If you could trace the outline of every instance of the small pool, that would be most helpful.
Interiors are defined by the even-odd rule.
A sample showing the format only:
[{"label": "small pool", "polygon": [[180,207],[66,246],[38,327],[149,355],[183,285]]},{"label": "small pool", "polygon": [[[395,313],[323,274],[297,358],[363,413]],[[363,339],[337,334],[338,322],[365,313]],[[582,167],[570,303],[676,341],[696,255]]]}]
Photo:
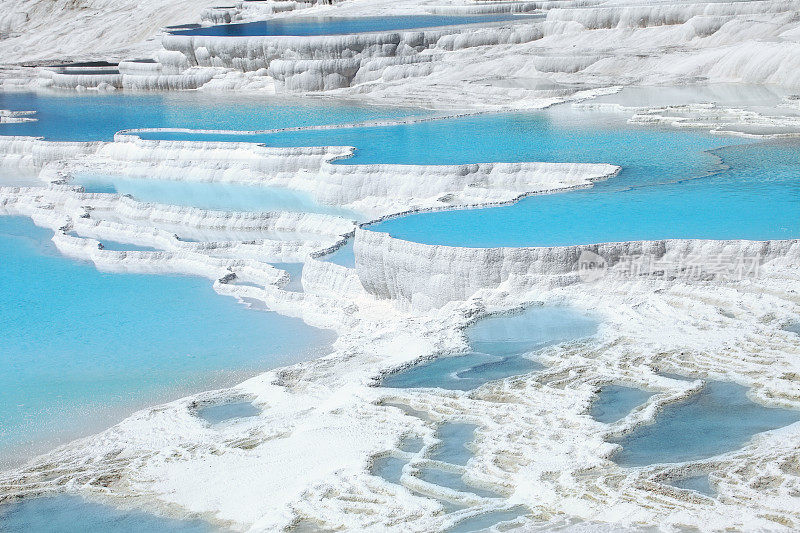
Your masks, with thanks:
[{"label": "small pool", "polygon": [[701,475],[694,476],[673,480],[670,484],[673,486],[686,490],[691,490],[709,496],[713,497],[716,493],[710,483],[709,477],[706,473]]},{"label": "small pool", "polygon": [[591,411],[591,415],[595,420],[605,423],[613,423],[623,418],[634,408],[642,404],[650,398],[653,393],[646,391],[640,389],[615,385],[607,385],[602,387],[596,399],[592,405]]},{"label": "small pool", "polygon": [[755,434],[789,425],[800,420],[800,411],[766,407],[751,401],[746,396],[747,388],[731,382],[708,381],[699,393],[682,402],[667,406],[656,418],[653,424],[639,427],[622,438],[614,441],[623,447],[612,459],[622,466],[636,467],[659,463],[668,463],[698,460],[739,449]]},{"label": "small pool", "polygon": [[342,207],[320,204],[308,192],[279,187],[232,183],[202,182],[152,179],[114,175],[88,174],[75,174],[75,183],[83,186],[86,193],[108,193],[127,194],[140,201],[215,210],[255,212],[282,211],[327,214],[353,220],[363,219],[362,215],[356,212]]},{"label": "small pool", "polygon": [[143,532],[174,533],[208,533],[218,530],[203,521],[195,520],[177,520],[165,518],[139,511],[129,511],[117,509],[111,506],[87,501],[77,496],[60,495],[55,496],[27,499],[0,506],[0,530],[4,533],[132,533]]},{"label": "small pool", "polygon": [[246,23],[215,25],[217,26],[169,30],[172,35],[242,37],[259,36],[306,36],[339,35],[373,32],[394,31],[482,23],[487,23],[526,19],[542,19],[541,15],[520,15],[509,13],[500,14],[468,15],[422,15],[366,17],[347,18],[343,17],[302,17],[270,20]]},{"label": "small pool", "polygon": [[434,387],[454,390],[471,390],[491,381],[532,372],[542,368],[541,364],[529,358],[526,354],[551,344],[584,338],[594,334],[597,326],[593,320],[578,312],[567,308],[551,307],[532,307],[519,314],[494,316],[481,320],[467,329],[468,341],[474,352],[459,356],[440,357],[430,362],[412,367],[385,377],[382,383],[384,387],[399,388]]},{"label": "small pool", "polygon": [[250,402],[244,401],[238,402],[230,402],[204,406],[197,410],[196,415],[210,424],[214,425],[236,419],[248,418],[256,416],[261,413],[261,410]]}]

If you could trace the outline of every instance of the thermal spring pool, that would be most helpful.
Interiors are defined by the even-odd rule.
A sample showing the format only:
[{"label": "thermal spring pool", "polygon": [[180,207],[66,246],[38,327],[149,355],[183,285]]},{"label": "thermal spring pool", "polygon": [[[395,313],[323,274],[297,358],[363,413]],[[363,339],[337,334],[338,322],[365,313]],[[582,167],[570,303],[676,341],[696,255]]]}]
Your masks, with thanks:
[{"label": "thermal spring pool", "polygon": [[383,221],[369,227],[398,238],[428,244],[474,247],[523,246],[548,246],[671,238],[728,239],[785,239],[800,236],[800,198],[795,194],[800,174],[800,145],[794,140],[763,141],[714,135],[696,130],[681,130],[631,125],[616,113],[557,107],[539,112],[479,115],[393,125],[246,135],[150,132],[144,138],[230,140],[268,143],[273,146],[304,146],[331,145],[356,146],[356,154],[338,164],[458,164],[495,161],[506,162],[531,161],[609,163],[623,167],[619,174],[588,189],[528,197],[511,205],[480,209],[423,212]]},{"label": "thermal spring pool", "polygon": [[443,356],[426,363],[386,376],[382,386],[396,388],[431,387],[461,390],[471,390],[489,381],[532,372],[542,367],[529,357],[531,353],[548,345],[589,337],[595,333],[598,324],[584,314],[567,308],[547,307],[531,307],[518,314],[493,316],[480,320],[466,330],[468,341],[473,352],[465,355]]},{"label": "thermal spring pool", "polygon": [[700,392],[681,402],[667,406],[656,417],[653,424],[640,426],[616,441],[623,448],[613,456],[613,460],[622,466],[635,467],[658,463],[667,463],[699,460],[741,448],[754,434],[782,427],[800,420],[800,412],[778,408],[769,408],[753,402],[747,398],[745,387],[731,382],[707,381]]},{"label": "thermal spring pool", "polygon": [[189,276],[101,273],[90,263],[77,262],[59,255],[50,240],[53,232],[37,227],[26,217],[0,217],[0,253],[4,259],[5,272],[0,281],[0,292],[5,296],[0,311],[0,350],[4,354],[0,376],[0,457],[4,463],[15,462],[70,438],[93,432],[118,420],[136,408],[180,397],[190,392],[235,384],[253,373],[323,354],[334,337],[332,332],[312,328],[301,321],[274,313],[251,310],[232,299],[215,294],[208,280]]}]

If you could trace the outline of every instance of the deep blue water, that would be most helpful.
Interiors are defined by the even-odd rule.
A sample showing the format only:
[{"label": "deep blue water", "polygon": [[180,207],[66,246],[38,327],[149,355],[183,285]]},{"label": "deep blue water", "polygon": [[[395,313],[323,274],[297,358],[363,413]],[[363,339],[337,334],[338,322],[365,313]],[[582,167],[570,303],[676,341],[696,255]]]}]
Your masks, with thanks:
[{"label": "deep blue water", "polygon": [[310,17],[283,19],[278,18],[269,20],[245,23],[227,24],[205,27],[175,30],[169,32],[175,35],[221,36],[232,37],[263,36],[304,36],[337,35],[371,32],[379,32],[423,28],[504,21],[523,18],[542,18],[528,15],[521,16],[508,13],[500,14],[472,15],[419,15],[345,18],[341,17]]},{"label": "deep blue water", "polygon": [[740,385],[728,382],[708,381],[700,392],[685,401],[666,407],[656,418],[652,425],[641,426],[615,442],[621,443],[622,449],[612,459],[622,466],[641,466],[658,463],[679,462],[702,459],[741,448],[754,434],[782,427],[800,420],[800,411],[766,407],[750,401],[746,395],[747,389]]},{"label": "deep blue water", "polygon": [[539,369],[543,366],[525,355],[550,344],[592,336],[596,330],[596,323],[584,315],[567,308],[541,307],[531,307],[518,314],[494,316],[480,320],[466,330],[469,344],[473,352],[459,356],[440,357],[429,362],[386,376],[382,382],[382,386],[397,388],[434,387],[457,390],[472,390],[490,381],[528,373]]},{"label": "deep blue water", "polygon": [[600,422],[607,423],[612,423],[617,421],[624,417],[634,408],[644,403],[653,393],[646,391],[640,389],[615,385],[608,385],[601,387],[600,391],[592,405],[591,412],[591,416]]},{"label": "deep blue water", "polygon": [[250,311],[233,299],[216,295],[208,280],[189,276],[100,273],[92,265],[61,257],[49,240],[53,232],[35,227],[28,218],[0,217],[0,255],[3,259],[4,274],[0,279],[0,354],[0,462],[15,461],[62,440],[109,425],[134,408],[180,396],[188,392],[231,384],[251,373],[324,353],[334,333],[313,328],[300,321],[273,313]]},{"label": "deep blue water", "polygon": [[397,108],[368,107],[329,101],[321,102],[308,99],[302,100],[265,95],[245,94],[212,94],[189,91],[166,93],[98,93],[94,92],[80,93],[70,92],[0,92],[0,109],[36,111],[35,122],[3,124],[0,135],[20,135],[44,137],[49,140],[76,141],[113,140],[114,133],[128,128],[162,128],[169,127],[203,129],[255,130],[300,126],[335,124],[402,117],[424,113],[422,111]]},{"label": "deep blue water", "polygon": [[143,532],[186,533],[209,533],[216,530],[208,524],[198,520],[175,520],[164,518],[138,511],[123,511],[107,505],[87,501],[77,496],[60,495],[28,499],[0,506],[0,532],[5,533],[139,533]]}]

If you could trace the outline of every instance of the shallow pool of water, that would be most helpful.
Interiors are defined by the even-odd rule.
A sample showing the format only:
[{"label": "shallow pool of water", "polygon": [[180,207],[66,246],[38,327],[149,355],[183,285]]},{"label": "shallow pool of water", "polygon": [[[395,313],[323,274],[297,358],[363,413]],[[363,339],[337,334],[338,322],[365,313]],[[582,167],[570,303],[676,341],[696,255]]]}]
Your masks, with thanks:
[{"label": "shallow pool of water", "polygon": [[88,193],[111,193],[128,194],[140,201],[201,208],[215,210],[259,212],[276,211],[303,212],[333,215],[359,221],[364,217],[356,212],[342,207],[320,204],[307,192],[278,187],[225,183],[191,182],[104,175],[90,174],[79,174],[75,176],[76,184],[82,185]]},{"label": "shallow pool of water", "polygon": [[607,385],[602,387],[595,400],[592,405],[590,415],[599,422],[608,423],[613,423],[625,417],[632,410],[646,401],[654,394],[640,389],[615,385]]},{"label": "shallow pool of water", "polygon": [[433,449],[429,455],[431,459],[461,466],[466,465],[472,454],[466,445],[473,440],[475,431],[477,426],[472,424],[449,422],[440,425],[437,429],[436,433],[436,437],[441,442]]},{"label": "shallow pool of water", "polygon": [[236,419],[247,418],[256,416],[261,413],[261,410],[250,402],[233,402],[204,406],[197,410],[196,415],[210,424],[214,425]]},{"label": "shallow pool of water", "polygon": [[337,35],[372,32],[380,32],[470,24],[487,23],[513,20],[532,19],[541,19],[541,16],[519,15],[508,13],[469,15],[421,15],[354,17],[350,18],[340,17],[303,17],[279,18],[263,21],[220,25],[187,29],[171,30],[171,34],[190,36],[215,36],[236,37],[259,36],[304,36]]},{"label": "shallow pool of water", "polygon": [[511,521],[531,513],[525,506],[517,506],[506,510],[494,511],[477,515],[473,517],[462,520],[453,527],[447,530],[448,533],[469,533],[479,531],[484,531],[498,523]]},{"label": "shallow pool of water", "polygon": [[382,386],[396,388],[433,387],[455,390],[472,390],[490,381],[528,373],[541,369],[541,364],[525,355],[551,344],[588,337],[594,334],[597,326],[596,322],[584,315],[568,308],[548,307],[531,307],[518,314],[493,316],[481,320],[466,329],[469,344],[474,352],[458,356],[443,356],[433,360],[387,376],[383,379]]},{"label": "shallow pool of water", "polygon": [[323,354],[334,337],[332,332],[312,328],[301,321],[272,313],[248,310],[233,299],[216,295],[207,279],[170,275],[111,274],[99,272],[89,263],[77,262],[60,256],[50,240],[52,232],[34,226],[28,218],[0,217],[0,250],[4,269],[0,281],[3,304],[0,309],[0,408],[0,462],[16,462],[68,438],[89,433],[111,424],[136,408],[177,397],[195,391],[232,384],[255,372]]},{"label": "shallow pool of water", "polygon": [[195,520],[184,521],[164,518],[138,511],[125,511],[110,506],[88,501],[76,496],[60,495],[28,499],[0,506],[0,530],[4,533],[137,533],[141,532],[208,533],[219,530],[202,521]]},{"label": "shallow pool of water", "polygon": [[[401,164],[453,164],[496,161],[534,161],[612,163],[624,167],[619,175],[590,189],[527,198],[513,205],[494,208],[420,213],[375,224],[372,229],[417,242],[471,247],[568,245],[584,243],[666,238],[751,239],[782,239],[800,236],[800,198],[795,194],[800,174],[800,145],[794,141],[775,141],[756,144],[751,140],[717,136],[697,131],[630,126],[619,115],[559,107],[536,113],[494,114],[390,126],[258,135],[236,138],[280,146],[333,144],[357,146],[356,155],[338,164],[396,163]],[[222,135],[208,139],[233,139]]]},{"label": "shallow pool of water", "polygon": [[331,253],[320,258],[321,260],[349,268],[355,268],[355,260],[353,244],[353,238],[350,238],[346,243]]},{"label": "shallow pool of water", "polygon": [[620,465],[633,467],[659,463],[681,462],[702,459],[741,448],[754,434],[782,427],[800,420],[800,411],[766,407],[751,401],[746,396],[747,388],[737,384],[728,382],[708,381],[699,393],[684,401],[665,407],[652,424],[639,427],[622,438],[614,441],[623,447],[612,459]]},{"label": "shallow pool of water", "polygon": [[713,497],[716,493],[711,485],[707,474],[694,476],[673,480],[670,484],[678,488],[695,491]]},{"label": "shallow pool of water", "polygon": [[259,130],[276,128],[346,123],[382,119],[398,118],[428,113],[420,110],[360,106],[331,100],[319,101],[259,94],[214,94],[191,91],[141,93],[131,92],[101,93],[90,91],[85,93],[45,91],[5,92],[0,92],[0,109],[36,111],[36,122],[12,123],[0,125],[0,135],[40,136],[53,141],[111,141],[116,132],[130,128],[160,128],[171,127],[200,129]]},{"label": "shallow pool of water", "polygon": [[272,266],[286,272],[290,277],[289,283],[282,287],[283,290],[291,292],[304,292],[302,281],[303,263],[271,263]]},{"label": "shallow pool of water", "polygon": [[372,475],[380,477],[388,482],[396,484],[400,484],[402,474],[402,470],[406,462],[405,460],[390,456],[381,456],[373,459],[372,466],[370,472]]}]

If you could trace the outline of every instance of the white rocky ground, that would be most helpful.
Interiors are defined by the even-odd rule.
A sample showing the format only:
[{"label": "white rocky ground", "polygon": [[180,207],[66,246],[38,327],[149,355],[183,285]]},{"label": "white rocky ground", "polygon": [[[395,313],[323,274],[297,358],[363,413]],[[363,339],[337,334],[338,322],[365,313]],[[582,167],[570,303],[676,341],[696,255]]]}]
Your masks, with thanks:
[{"label": "white rocky ground", "polygon": [[[36,223],[56,229],[55,243],[66,254],[92,260],[103,269],[188,272],[214,279],[215,289],[337,331],[339,337],[330,356],[258,376],[232,389],[206,393],[142,411],[101,434],[76,441],[0,477],[0,498],[63,489],[178,516],[198,515],[239,530],[318,527],[382,531],[442,530],[468,514],[525,503],[533,512],[517,526],[569,528],[577,519],[584,528],[657,526],[665,530],[794,530],[800,528],[800,423],[756,437],[744,449],[697,463],[625,469],[608,460],[615,447],[604,441],[652,418],[662,406],[692,393],[700,384],[661,377],[662,372],[679,370],[749,385],[754,401],[800,409],[800,337],[780,328],[800,316],[800,243],[666,241],[563,248],[476,251],[403,242],[365,230],[356,230],[356,270],[312,258],[357,228],[351,221],[322,215],[224,213],[143,203],[119,196],[83,194],[69,185],[73,172],[88,169],[172,179],[264,182],[314,193],[319,201],[358,209],[372,218],[403,210],[511,201],[524,194],[585,185],[613,174],[614,166],[520,164],[400,169],[390,164],[356,169],[328,164],[347,148],[269,149],[229,143],[152,142],[122,134],[114,143],[50,143],[24,137],[3,140],[4,167],[26,168],[49,185],[0,189],[2,213],[30,215]],[[204,3],[94,5],[96,22],[87,23],[82,10],[49,10],[50,2],[32,2],[25,16],[0,24],[20,33],[0,40],[3,61],[123,58],[146,51],[161,60],[155,71],[120,80],[122,87],[195,87],[205,89],[331,89],[325,93],[450,108],[526,108],[599,94],[619,85],[703,81],[773,83],[790,93],[800,86],[800,2],[790,1],[629,3],[591,0],[489,4],[355,0],[328,7],[270,2],[202,12]],[[460,329],[487,313],[540,303],[569,305],[595,313],[602,322],[596,338],[547,349],[545,372],[490,383],[471,393],[374,388],[376,376],[422,358],[467,348]],[[234,56],[223,42],[192,43],[147,41],[163,24],[218,20],[252,20],[288,6],[305,9],[283,13],[338,13],[352,15],[522,8],[546,11],[546,20],[456,33],[449,30],[400,37],[392,52],[376,54],[375,37],[314,42],[326,61],[302,57],[307,41],[267,50],[263,41],[239,44]],[[582,251],[591,250],[613,257],[641,248],[672,259],[695,253],[759,253],[765,260],[757,277],[743,280],[633,279],[611,275],[586,283],[575,268]],[[480,426],[464,473],[472,483],[499,491],[504,498],[480,499],[427,486],[412,475],[422,456],[394,450],[402,436],[414,433],[433,446],[436,422],[467,421]],[[759,115],[726,105],[643,106],[626,110],[634,121],[771,135],[797,132],[791,99]],[[612,381],[658,392],[645,405],[611,426],[592,421],[587,412],[598,386]],[[250,394],[263,409],[260,417],[213,429],[192,414],[197,403]],[[371,457],[393,451],[411,461],[400,487],[368,474]],[[709,472],[719,496],[713,499],[659,483],[687,472]],[[280,290],[287,277],[266,262],[305,260],[302,295]],[[4,74],[5,86],[51,84],[47,73],[11,68]],[[97,248],[103,238],[159,247],[164,252],[115,252]],[[410,492],[409,486],[470,504],[464,512],[445,514],[438,501]],[[175,231],[189,231],[207,242],[194,243],[175,240]],[[427,420],[410,415],[394,403],[425,412]],[[310,169],[324,180],[306,180],[301,171]],[[54,24],[62,36],[57,42],[46,36]],[[230,274],[258,286],[230,283]]]}]

